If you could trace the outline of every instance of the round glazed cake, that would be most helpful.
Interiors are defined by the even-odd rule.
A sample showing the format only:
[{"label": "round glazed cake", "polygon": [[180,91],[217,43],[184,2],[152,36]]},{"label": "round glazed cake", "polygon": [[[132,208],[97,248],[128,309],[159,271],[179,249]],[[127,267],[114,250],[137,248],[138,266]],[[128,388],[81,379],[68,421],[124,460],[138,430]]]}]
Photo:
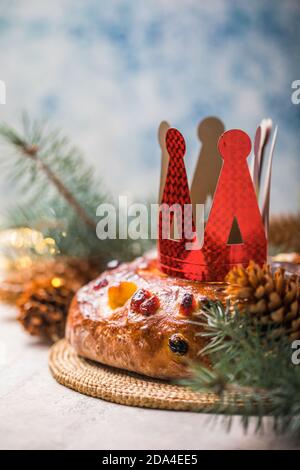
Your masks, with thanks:
[{"label": "round glazed cake", "polygon": [[158,269],[156,258],[149,256],[139,258],[131,263],[125,263],[114,269],[106,271],[93,281],[79,290],[72,302],[67,320],[66,337],[79,355],[101,363],[152,377],[164,379],[183,378],[189,376],[189,365],[196,361],[208,366],[209,362],[208,356],[198,354],[206,344],[205,338],[201,336],[204,304],[209,300],[223,299],[225,284],[219,283],[203,283],[193,282],[167,276]]}]

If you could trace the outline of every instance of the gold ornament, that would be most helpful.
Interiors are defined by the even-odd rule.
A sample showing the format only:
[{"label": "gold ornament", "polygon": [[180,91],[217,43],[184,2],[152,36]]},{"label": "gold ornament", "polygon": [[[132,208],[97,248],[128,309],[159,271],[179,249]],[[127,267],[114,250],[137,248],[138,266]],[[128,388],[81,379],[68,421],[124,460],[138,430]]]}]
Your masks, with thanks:
[{"label": "gold ornament", "polygon": [[49,237],[44,237],[42,233],[36,230],[31,229],[27,227],[20,227],[22,228],[4,230],[0,232],[0,270],[2,271],[2,275],[8,271],[22,270],[31,266],[36,260],[42,256],[45,258],[50,258],[60,253],[54,239]]}]

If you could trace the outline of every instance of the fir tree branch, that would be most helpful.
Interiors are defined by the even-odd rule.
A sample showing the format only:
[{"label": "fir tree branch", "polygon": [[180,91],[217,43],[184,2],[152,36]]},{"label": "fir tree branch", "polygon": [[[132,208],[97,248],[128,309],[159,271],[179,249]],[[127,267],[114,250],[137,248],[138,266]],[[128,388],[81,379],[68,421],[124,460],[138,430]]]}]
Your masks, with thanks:
[{"label": "fir tree branch", "polygon": [[60,131],[53,130],[43,122],[30,120],[26,114],[23,118],[23,126],[20,132],[5,124],[0,125],[0,138],[5,145],[0,154],[1,177],[14,191],[14,201],[19,201],[10,205],[1,222],[1,228],[10,228],[27,227],[41,231],[46,236],[54,239],[59,249],[59,253],[66,256],[91,258],[101,260],[101,266],[110,259],[129,260],[134,256],[140,255],[149,243],[142,241],[137,243],[130,240],[98,240],[95,228],[95,218],[98,205],[102,203],[113,202],[111,195],[103,190],[103,184],[96,176],[95,171],[88,166],[81,153]]},{"label": "fir tree branch", "polygon": [[[219,302],[211,302],[207,307],[201,324],[204,328],[202,335],[209,340],[209,344],[201,353],[210,355],[213,366],[211,370],[199,365],[192,365],[193,376],[183,383],[198,391],[217,393],[220,398],[219,403],[212,406],[208,411],[223,414],[230,429],[233,414],[239,410],[243,426],[246,430],[252,416],[256,421],[256,431],[263,429],[263,417],[267,416],[273,420],[273,428],[275,432],[291,434],[293,437],[300,438],[300,366],[293,365],[291,360],[292,350],[291,345],[286,337],[275,338],[253,325],[248,315],[240,314],[238,310],[231,312],[229,304],[225,307]],[[243,407],[239,407],[242,399]]]},{"label": "fir tree branch", "polygon": [[49,180],[66,200],[74,209],[82,220],[88,226],[93,230],[96,230],[96,223],[92,219],[81,206],[78,202],[74,196],[63,183],[52,171],[47,164],[42,161],[43,160],[38,159],[37,152],[32,150],[32,148],[28,148],[24,147],[24,153],[34,160],[39,168],[46,174]]},{"label": "fir tree branch", "polygon": [[43,171],[51,183],[55,186],[58,191],[73,208],[78,215],[87,226],[93,230],[96,230],[96,223],[89,215],[79,203],[76,198],[69,189],[65,186],[63,182],[38,155],[39,149],[38,145],[33,145],[27,142],[11,129],[6,126],[2,126],[0,129],[0,135],[5,138],[7,142],[15,145],[21,152],[24,156],[32,160],[38,168],[36,169]]}]

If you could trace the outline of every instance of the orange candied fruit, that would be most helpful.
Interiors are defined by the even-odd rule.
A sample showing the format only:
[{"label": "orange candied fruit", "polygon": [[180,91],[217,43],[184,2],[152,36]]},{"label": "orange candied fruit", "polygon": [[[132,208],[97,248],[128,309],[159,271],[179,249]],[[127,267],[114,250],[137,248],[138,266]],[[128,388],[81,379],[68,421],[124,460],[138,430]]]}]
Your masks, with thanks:
[{"label": "orange candied fruit", "polygon": [[112,286],[108,288],[108,301],[110,308],[115,309],[119,307],[122,307],[126,302],[134,293],[137,289],[137,285],[135,283],[127,281],[124,281]]}]

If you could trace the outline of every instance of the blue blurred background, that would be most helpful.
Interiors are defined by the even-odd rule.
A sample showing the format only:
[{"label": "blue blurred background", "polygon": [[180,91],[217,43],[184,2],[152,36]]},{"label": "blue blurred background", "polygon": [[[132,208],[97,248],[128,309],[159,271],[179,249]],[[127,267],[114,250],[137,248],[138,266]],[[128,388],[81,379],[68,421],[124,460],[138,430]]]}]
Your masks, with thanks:
[{"label": "blue blurred background", "polygon": [[187,165],[192,172],[199,151],[196,130],[199,120],[208,115],[217,115],[222,118],[227,128],[236,127],[244,129],[253,137],[262,117],[271,117],[279,127],[278,145],[275,153],[271,207],[273,213],[298,210],[299,206],[299,183],[300,167],[299,150],[300,106],[291,103],[291,82],[300,78],[300,2],[296,0],[275,1],[269,0],[236,1],[232,0],[144,0],[140,1],[120,0],[0,0],[0,79],[5,80],[7,88],[7,105],[0,105],[1,119],[13,124],[18,123],[22,110],[26,109],[32,117],[44,116],[63,128],[76,144],[84,150],[87,159],[101,176],[106,186],[117,194],[133,193],[135,197],[157,196],[160,164],[160,153],[157,141],[157,127],[164,118],[184,133],[188,147]]}]

